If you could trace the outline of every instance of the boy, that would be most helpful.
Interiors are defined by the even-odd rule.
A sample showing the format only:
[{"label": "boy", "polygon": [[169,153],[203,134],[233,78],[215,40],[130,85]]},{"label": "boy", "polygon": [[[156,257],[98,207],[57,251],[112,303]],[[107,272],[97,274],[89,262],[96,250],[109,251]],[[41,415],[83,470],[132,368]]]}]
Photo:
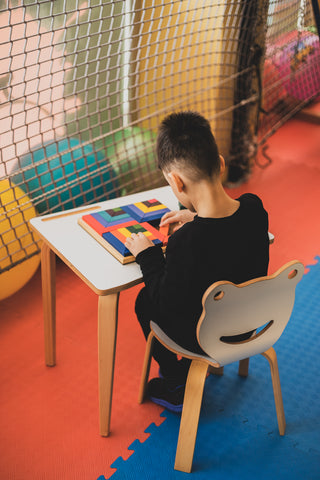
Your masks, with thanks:
[{"label": "boy", "polygon": [[[145,286],[140,292],[136,301],[136,313],[146,338],[150,331],[150,319],[155,322],[178,344],[194,352],[203,353],[196,339],[196,327],[202,311],[202,297],[206,289],[215,281],[228,280],[237,284],[267,274],[269,258],[268,217],[260,199],[252,194],[246,194],[235,200],[226,193],[220,180],[225,168],[224,159],[220,155],[208,121],[199,114],[192,112],[180,112],[167,116],[160,126],[157,142],[158,165],[179,201],[187,210],[167,213],[162,219],[161,225],[178,222],[179,226],[169,239],[165,258],[160,247],[154,246],[150,240],[142,234],[134,235],[125,244],[135,257],[142,271]],[[160,367],[160,378],[152,379],[148,385],[148,394],[151,400],[173,411],[179,412],[182,408],[185,384],[190,361],[186,359],[179,360],[156,340],[153,355]],[[251,331],[243,338],[249,338]]]}]

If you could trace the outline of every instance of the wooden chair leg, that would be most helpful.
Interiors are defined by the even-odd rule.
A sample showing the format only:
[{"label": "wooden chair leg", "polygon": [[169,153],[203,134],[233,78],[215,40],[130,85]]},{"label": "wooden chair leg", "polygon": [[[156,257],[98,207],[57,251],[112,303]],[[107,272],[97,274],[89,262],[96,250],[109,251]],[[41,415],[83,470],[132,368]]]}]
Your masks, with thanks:
[{"label": "wooden chair leg", "polygon": [[154,335],[152,331],[151,331],[149,335],[147,340],[144,360],[141,379],[140,384],[138,402],[140,404],[142,403],[145,397],[146,389],[149,376],[150,368],[152,357],[152,351],[153,347]]},{"label": "wooden chair leg", "polygon": [[249,358],[238,361],[240,362],[239,363],[239,367],[238,372],[239,376],[246,377],[248,376],[249,364]]},{"label": "wooden chair leg", "polygon": [[223,376],[224,372],[224,367],[221,367],[217,368],[210,365],[209,364],[208,371],[209,373],[218,376]]},{"label": "wooden chair leg", "polygon": [[191,473],[195,444],[203,393],[204,385],[208,368],[207,364],[198,360],[193,360],[190,367],[187,380],[182,414],[180,426],[179,435],[174,468],[187,473]]},{"label": "wooden chair leg", "polygon": [[277,359],[275,350],[272,347],[262,354],[268,360],[270,367],[274,396],[276,410],[278,423],[279,433],[280,435],[284,435],[286,426],[284,410],[281,389],[278,366]]}]

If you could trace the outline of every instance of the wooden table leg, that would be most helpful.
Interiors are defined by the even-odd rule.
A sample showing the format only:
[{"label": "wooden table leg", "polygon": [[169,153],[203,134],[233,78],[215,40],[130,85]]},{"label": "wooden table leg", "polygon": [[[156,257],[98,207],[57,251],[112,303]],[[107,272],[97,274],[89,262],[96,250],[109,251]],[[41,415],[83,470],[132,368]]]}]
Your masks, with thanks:
[{"label": "wooden table leg", "polygon": [[45,362],[47,366],[54,366],[56,363],[56,285],[55,281],[56,267],[56,261],[55,254],[46,243],[42,242],[41,259],[42,292],[44,326],[45,352]]},{"label": "wooden table leg", "polygon": [[100,423],[100,435],[104,436],[108,436],[110,431],[110,423],[113,385],[114,367],[116,344],[117,326],[118,310],[119,292],[105,296],[99,296],[98,313],[98,355],[99,377],[99,401]]}]

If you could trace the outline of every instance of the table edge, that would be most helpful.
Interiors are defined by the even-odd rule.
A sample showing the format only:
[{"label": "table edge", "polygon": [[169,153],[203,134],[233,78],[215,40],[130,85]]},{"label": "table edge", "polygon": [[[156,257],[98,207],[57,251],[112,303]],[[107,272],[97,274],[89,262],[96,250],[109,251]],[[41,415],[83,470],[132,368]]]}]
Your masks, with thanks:
[{"label": "table edge", "polygon": [[99,296],[105,296],[110,294],[117,293],[132,287],[139,284],[143,282],[143,278],[142,276],[134,280],[132,280],[124,284],[108,289],[103,290],[99,289],[94,285],[77,269],[59,252],[55,249],[52,245],[37,229],[34,225],[30,224],[31,228],[38,234],[41,239],[54,253],[57,256],[88,286]]}]

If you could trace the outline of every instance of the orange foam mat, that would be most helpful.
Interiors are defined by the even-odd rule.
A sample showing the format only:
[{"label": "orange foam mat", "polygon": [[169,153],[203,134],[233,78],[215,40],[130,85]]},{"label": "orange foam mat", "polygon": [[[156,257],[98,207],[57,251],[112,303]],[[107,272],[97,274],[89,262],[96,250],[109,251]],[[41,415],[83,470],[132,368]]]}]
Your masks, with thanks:
[{"label": "orange foam mat", "polygon": [[126,448],[137,438],[144,442],[148,435],[143,432],[153,422],[159,424],[164,420],[158,416],[163,409],[150,403],[140,406],[137,402],[139,382],[144,352],[144,339],[134,315],[134,300],[140,288],[136,287],[120,297],[118,339],[117,346],[111,432],[107,439],[99,436],[98,413],[97,337],[97,297],[69,270],[60,261],[57,266],[57,365],[52,368],[44,366],[44,357],[40,270],[24,289],[1,303],[0,342],[1,370],[0,379],[1,391],[0,440],[0,478],[4,480],[71,479],[83,480],[95,479],[102,474],[107,478],[115,471],[109,467],[118,456],[126,458],[131,454]]}]

